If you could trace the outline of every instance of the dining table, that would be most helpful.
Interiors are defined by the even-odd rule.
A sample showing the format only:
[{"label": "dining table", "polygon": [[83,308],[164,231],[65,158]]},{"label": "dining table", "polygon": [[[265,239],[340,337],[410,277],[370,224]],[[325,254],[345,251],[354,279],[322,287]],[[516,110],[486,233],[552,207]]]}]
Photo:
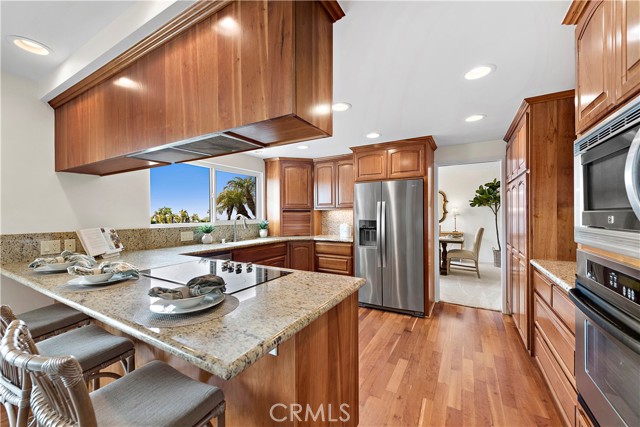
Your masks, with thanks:
[{"label": "dining table", "polygon": [[461,245],[462,248],[464,241],[464,237],[459,237],[454,235],[442,236],[442,234],[439,238],[441,248],[440,255],[441,253],[440,272],[441,275],[448,275],[447,266],[447,255],[448,251],[446,246],[451,243],[456,243]]}]

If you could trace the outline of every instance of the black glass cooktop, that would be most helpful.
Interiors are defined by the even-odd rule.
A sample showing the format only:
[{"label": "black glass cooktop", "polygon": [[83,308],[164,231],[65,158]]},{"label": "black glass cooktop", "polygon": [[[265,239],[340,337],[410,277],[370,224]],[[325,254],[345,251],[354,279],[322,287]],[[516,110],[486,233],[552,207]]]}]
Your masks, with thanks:
[{"label": "black glass cooktop", "polygon": [[217,260],[201,259],[201,260],[144,270],[140,272],[142,275],[156,279],[168,281],[174,283],[186,285],[188,281],[195,277],[209,274],[213,274],[221,277],[225,280],[226,286],[225,294],[232,294],[287,275],[292,273],[276,269],[262,267],[255,265],[250,266],[246,263],[231,262],[226,265],[230,268],[222,268],[225,261]]}]

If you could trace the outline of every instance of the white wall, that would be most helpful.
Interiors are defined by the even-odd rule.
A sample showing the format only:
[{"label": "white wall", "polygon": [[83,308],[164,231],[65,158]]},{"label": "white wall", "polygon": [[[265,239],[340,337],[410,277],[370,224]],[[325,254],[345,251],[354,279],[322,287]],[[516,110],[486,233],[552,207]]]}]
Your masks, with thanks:
[{"label": "white wall", "polygon": [[[460,214],[457,218],[457,230],[464,232],[465,242],[465,249],[471,250],[476,230],[481,226],[485,229],[480,252],[480,262],[493,262],[492,246],[497,249],[497,240],[495,232],[495,219],[491,210],[486,207],[469,207],[469,201],[474,197],[477,187],[495,179],[501,180],[500,162],[495,162],[479,163],[438,167],[438,174],[439,190],[444,191],[449,202],[447,208],[449,212],[446,219],[440,225],[444,231],[454,230],[454,218],[452,212],[452,207],[457,206]],[[439,219],[442,213],[437,212]],[[458,245],[452,245],[454,249]]]},{"label": "white wall", "polygon": [[504,158],[506,151],[506,143],[501,140],[494,140],[485,142],[464,144],[443,146],[439,146],[435,153],[435,163],[441,165],[461,164],[466,163],[491,161]]}]

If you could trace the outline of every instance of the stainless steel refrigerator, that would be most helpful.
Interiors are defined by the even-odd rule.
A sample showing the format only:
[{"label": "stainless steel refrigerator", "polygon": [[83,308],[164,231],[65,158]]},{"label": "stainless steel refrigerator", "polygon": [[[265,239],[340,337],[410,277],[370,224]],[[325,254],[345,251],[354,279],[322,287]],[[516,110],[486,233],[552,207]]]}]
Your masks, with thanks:
[{"label": "stainless steel refrigerator", "polygon": [[366,284],[359,290],[359,300],[362,305],[402,312],[423,317],[425,312],[424,289],[424,200],[422,180],[401,180],[355,184],[354,216],[355,240],[355,276],[366,278]]}]

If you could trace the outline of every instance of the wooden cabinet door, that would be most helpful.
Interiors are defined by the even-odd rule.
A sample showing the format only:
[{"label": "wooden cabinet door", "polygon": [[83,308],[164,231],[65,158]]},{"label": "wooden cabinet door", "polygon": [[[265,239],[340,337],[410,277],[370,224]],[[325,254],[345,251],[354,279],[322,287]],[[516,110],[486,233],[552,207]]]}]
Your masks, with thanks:
[{"label": "wooden cabinet door", "polygon": [[529,333],[528,308],[530,299],[528,289],[528,263],[526,258],[519,254],[517,255],[518,265],[517,263],[518,284],[518,301],[519,331],[526,349],[529,349],[528,339]]},{"label": "wooden cabinet door", "polygon": [[400,148],[389,149],[387,153],[387,160],[388,164],[387,169],[389,178],[415,178],[424,176],[425,172],[425,148],[423,144],[409,146],[404,146]]},{"label": "wooden cabinet door", "polygon": [[289,242],[289,250],[288,252],[289,264],[288,268],[305,271],[314,271],[314,242],[310,241],[299,241],[295,242]]},{"label": "wooden cabinet door", "polygon": [[354,198],[354,170],[353,159],[347,160],[340,160],[336,162],[336,208],[353,208]]},{"label": "wooden cabinet door", "polygon": [[577,69],[576,106],[576,132],[581,133],[594,123],[608,111],[613,104],[615,96],[615,88],[612,83],[614,70],[613,34],[614,24],[613,1],[594,1],[585,12],[585,17],[576,28],[576,65]]},{"label": "wooden cabinet door", "polygon": [[335,193],[336,171],[335,162],[331,161],[328,162],[316,163],[314,168],[315,198],[315,209],[323,209],[334,208],[336,205],[336,191]]},{"label": "wooden cabinet door", "polygon": [[286,211],[281,213],[281,236],[310,236],[312,232],[311,211]]},{"label": "wooden cabinet door", "polygon": [[514,159],[515,176],[519,175],[527,170],[528,152],[528,113],[525,113],[522,118],[520,128],[517,133],[516,142],[517,148],[514,154],[518,154]]},{"label": "wooden cabinet door", "polygon": [[373,181],[385,179],[387,178],[387,150],[384,149],[376,150],[354,153],[355,181]]},{"label": "wooden cabinet door", "polygon": [[283,161],[281,165],[282,169],[281,173],[282,199],[281,209],[313,209],[313,173],[312,164],[307,162],[287,161]]},{"label": "wooden cabinet door", "polygon": [[515,245],[520,255],[526,258],[528,254],[527,246],[528,244],[527,234],[528,230],[527,217],[528,210],[527,193],[527,175],[525,174],[518,179],[517,184],[516,212],[517,222],[517,245]]},{"label": "wooden cabinet door", "polygon": [[636,0],[624,0],[614,2],[615,16],[615,27],[616,100],[618,104],[636,95],[640,89],[640,3]]},{"label": "wooden cabinet door", "polygon": [[511,289],[512,315],[513,320],[517,328],[520,329],[520,324],[521,320],[520,313],[520,287],[519,263],[517,250],[513,249],[509,255],[510,261],[510,269],[508,272],[508,277]]}]

